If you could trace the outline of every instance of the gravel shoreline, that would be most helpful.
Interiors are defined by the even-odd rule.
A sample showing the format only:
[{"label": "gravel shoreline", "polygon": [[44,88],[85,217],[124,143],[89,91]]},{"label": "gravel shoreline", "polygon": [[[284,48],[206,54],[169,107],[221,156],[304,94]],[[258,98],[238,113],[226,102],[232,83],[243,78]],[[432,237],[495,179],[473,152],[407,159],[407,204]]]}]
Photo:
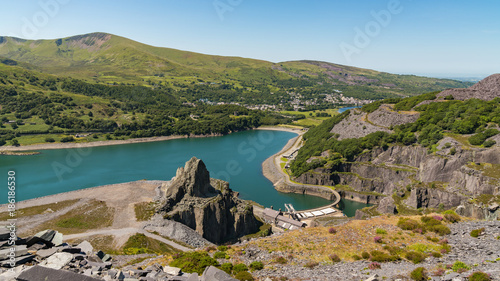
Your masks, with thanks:
[{"label": "gravel shoreline", "polygon": [[[106,192],[113,192],[121,187],[126,186],[132,184],[138,184],[142,183],[154,186],[155,187],[161,185],[161,183],[168,181],[151,180],[151,181],[140,180],[136,181],[122,183],[112,184],[92,187],[76,190],[59,193],[35,198],[25,200],[16,202],[16,208],[18,209],[49,204],[64,201],[76,199],[85,199],[87,195],[94,194],[103,194]],[[0,204],[0,212],[7,212],[7,204]],[[147,194],[148,196],[153,197],[155,193],[150,193],[152,194]]]},{"label": "gravel shoreline", "polygon": [[[214,137],[223,136],[218,134],[212,135],[183,135],[161,136],[157,137],[137,138],[125,140],[117,140],[101,141],[78,143],[45,143],[22,146],[14,147],[16,146],[0,146],[0,152],[29,151],[43,150],[60,149],[83,148],[116,145],[139,143],[151,142],[164,141],[176,139],[191,138],[197,138]],[[287,128],[283,127],[260,127],[253,130],[265,130],[284,131],[296,133],[298,129]]]}]

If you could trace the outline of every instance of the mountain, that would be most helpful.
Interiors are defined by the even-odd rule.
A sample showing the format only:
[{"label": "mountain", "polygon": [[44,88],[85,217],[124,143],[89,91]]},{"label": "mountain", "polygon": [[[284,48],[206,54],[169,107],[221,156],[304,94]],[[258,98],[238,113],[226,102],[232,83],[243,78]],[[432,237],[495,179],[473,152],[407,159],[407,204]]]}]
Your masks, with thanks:
[{"label": "mountain", "polygon": [[500,138],[500,75],[495,73],[467,89],[446,91],[401,99],[389,99],[367,105],[360,109],[354,109],[327,120],[304,135],[305,145],[299,149],[296,159],[291,163],[291,172],[295,181],[307,184],[332,186],[346,197],[367,203],[378,203],[380,212],[394,211],[405,214],[419,213],[420,208],[443,209],[456,208],[460,214],[480,218],[496,218],[500,216]]},{"label": "mountain", "polygon": [[105,33],[93,33],[51,40],[27,40],[11,37],[0,37],[0,56],[19,62],[46,73],[83,79],[95,82],[116,83],[131,83],[140,85],[172,87],[177,90],[192,90],[183,96],[191,101],[199,99],[198,91],[206,91],[209,86],[211,91],[222,92],[222,94],[207,94],[206,98],[217,101],[235,101],[248,104],[281,103],[289,101],[289,92],[301,94],[304,100],[324,99],[319,94],[329,94],[341,92],[345,95],[363,99],[378,99],[397,96],[408,96],[450,88],[462,88],[472,85],[468,82],[404,75],[399,75],[317,61],[294,61],[275,63],[259,60],[236,57],[213,56],[167,48],[149,46],[123,37]]}]

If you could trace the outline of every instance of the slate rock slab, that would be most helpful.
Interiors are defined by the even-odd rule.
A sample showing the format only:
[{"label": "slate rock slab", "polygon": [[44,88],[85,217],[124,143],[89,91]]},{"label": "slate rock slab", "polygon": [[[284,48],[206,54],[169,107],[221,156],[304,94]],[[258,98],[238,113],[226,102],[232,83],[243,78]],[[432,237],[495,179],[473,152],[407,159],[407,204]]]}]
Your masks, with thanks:
[{"label": "slate rock slab", "polygon": [[18,281],[44,281],[48,280],[53,281],[96,281],[101,280],[95,278],[63,270],[58,270],[37,265],[27,270],[22,272],[17,278]]}]

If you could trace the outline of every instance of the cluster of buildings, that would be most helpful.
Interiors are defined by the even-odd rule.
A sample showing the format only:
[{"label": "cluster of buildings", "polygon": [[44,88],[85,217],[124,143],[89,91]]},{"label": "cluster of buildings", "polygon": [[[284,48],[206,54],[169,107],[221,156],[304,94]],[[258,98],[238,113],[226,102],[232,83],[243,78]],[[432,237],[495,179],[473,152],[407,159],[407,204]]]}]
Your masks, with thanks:
[{"label": "cluster of buildings", "polygon": [[337,94],[325,94],[325,101],[332,103],[338,104],[353,105],[359,106],[367,104],[374,102],[374,100],[362,100],[351,97],[347,97],[342,94],[341,91],[335,90]]}]

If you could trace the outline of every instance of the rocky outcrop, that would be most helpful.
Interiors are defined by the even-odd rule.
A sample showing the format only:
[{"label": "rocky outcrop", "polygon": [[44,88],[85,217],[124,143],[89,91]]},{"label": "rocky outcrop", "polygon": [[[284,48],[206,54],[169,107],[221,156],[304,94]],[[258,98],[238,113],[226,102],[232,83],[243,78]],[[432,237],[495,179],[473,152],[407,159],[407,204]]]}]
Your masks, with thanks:
[{"label": "rocky outcrop", "polygon": [[[416,209],[424,207],[435,208],[439,206],[449,208],[458,206],[471,197],[487,194],[496,195],[500,194],[500,174],[497,178],[491,172],[486,176],[483,170],[489,167],[496,167],[500,161],[500,151],[497,147],[486,149],[482,148],[466,147],[452,138],[448,137],[441,140],[438,144],[436,153],[429,153],[428,149],[417,145],[409,146],[392,146],[385,149],[377,148],[362,154],[355,161],[348,163],[343,163],[331,168],[317,168],[296,178],[299,183],[334,186],[340,185],[338,189],[342,197],[364,203],[389,203],[390,197],[396,192],[404,195],[406,190],[411,189],[410,197],[402,202],[408,206]],[[391,205],[380,207],[383,212],[390,212]]]},{"label": "rocky outcrop", "polygon": [[440,207],[440,203],[446,209],[459,205],[465,198],[462,196],[435,188],[415,188],[411,190],[409,198],[405,200],[405,204],[415,209],[422,208],[436,208]]},{"label": "rocky outcrop", "polygon": [[475,203],[466,202],[456,208],[456,213],[462,216],[472,217],[477,219],[492,220],[492,221],[500,219],[500,206],[496,203],[492,203],[491,205],[473,204]]},{"label": "rocky outcrop", "polygon": [[383,196],[372,194],[362,193],[354,191],[342,190],[338,190],[339,193],[341,197],[349,200],[366,204],[378,204],[382,198],[385,198]]},{"label": "rocky outcrop", "polygon": [[176,221],[163,219],[162,215],[156,214],[148,221],[144,224],[143,228],[147,231],[151,232],[155,232],[164,237],[168,237],[176,241],[180,241],[185,243],[193,247],[198,248],[202,248],[208,246],[212,246],[214,245],[202,237],[199,233],[187,226],[181,223]]},{"label": "rocky outcrop", "polygon": [[456,191],[469,196],[477,196],[483,194],[499,194],[499,187],[500,183],[498,179],[493,178],[483,175],[482,172],[466,166],[464,166],[457,170],[452,173],[452,177],[449,184],[449,189]]},{"label": "rocky outcrop", "polygon": [[217,179],[211,179],[204,163],[199,159],[194,157],[182,167],[178,169],[175,177],[168,183],[161,187],[166,197],[161,199],[161,206],[158,212],[164,216],[186,225],[197,232],[204,238],[213,243],[219,243],[237,238],[258,231],[260,223],[253,215],[253,207],[248,203],[238,198],[238,193],[231,190],[228,183]]},{"label": "rocky outcrop", "polygon": [[397,210],[395,202],[391,195],[380,200],[379,205],[376,210],[380,213],[387,214],[393,214],[397,213]]}]

